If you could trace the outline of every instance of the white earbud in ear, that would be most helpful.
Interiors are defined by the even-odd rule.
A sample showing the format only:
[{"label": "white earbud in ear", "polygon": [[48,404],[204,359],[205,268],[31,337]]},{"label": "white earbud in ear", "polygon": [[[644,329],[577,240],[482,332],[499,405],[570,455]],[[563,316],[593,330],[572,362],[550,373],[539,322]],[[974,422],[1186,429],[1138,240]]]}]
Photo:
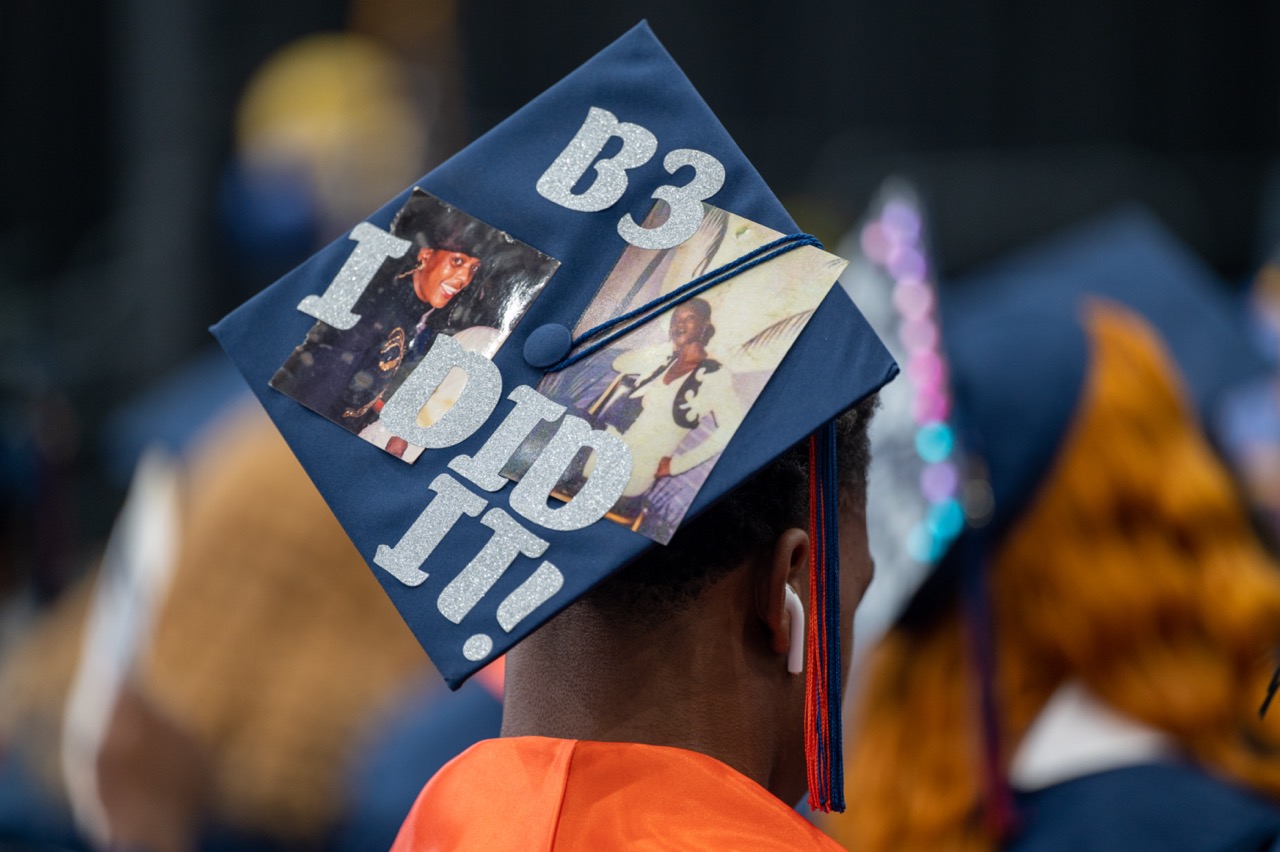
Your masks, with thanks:
[{"label": "white earbud in ear", "polygon": [[788,672],[792,674],[799,674],[803,672],[805,653],[805,631],[806,627],[804,607],[799,596],[790,586],[785,585],[785,596],[784,609],[790,616],[790,637],[788,659],[787,664]]}]

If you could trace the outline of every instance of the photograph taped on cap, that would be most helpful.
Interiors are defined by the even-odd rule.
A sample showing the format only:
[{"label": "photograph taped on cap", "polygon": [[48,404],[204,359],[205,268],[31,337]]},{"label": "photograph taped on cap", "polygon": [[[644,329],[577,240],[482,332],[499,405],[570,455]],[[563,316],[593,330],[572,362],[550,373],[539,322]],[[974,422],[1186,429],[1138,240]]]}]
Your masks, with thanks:
[{"label": "photograph taped on cap", "polygon": [[[343,330],[319,319],[269,382],[271,386],[353,433],[410,463],[416,460],[422,449],[394,435],[380,421],[378,413],[431,347],[438,334],[449,334],[465,349],[492,358],[558,267],[560,262],[416,187],[391,224],[391,235],[410,244],[399,257],[386,257],[350,311],[359,317],[352,327]],[[418,425],[426,428],[447,411],[465,379],[461,372],[446,379],[418,413]]]},{"label": "photograph taped on cap", "polygon": [[[729,441],[778,366],[847,263],[813,246],[803,246],[730,278],[652,318],[604,348],[562,370],[546,375],[537,391],[588,422],[621,438],[632,454],[631,480],[607,517],[663,544],[670,540]],[[782,237],[781,233],[705,203],[705,215],[696,233],[677,247],[659,250],[627,246],[573,330],[575,336],[664,295],[702,275]],[[559,422],[541,424],[524,443],[501,472],[517,482],[556,432]],[[593,452],[583,449],[552,496],[570,500],[593,471]],[[650,229],[660,226],[668,208],[659,200],[642,225]]]}]

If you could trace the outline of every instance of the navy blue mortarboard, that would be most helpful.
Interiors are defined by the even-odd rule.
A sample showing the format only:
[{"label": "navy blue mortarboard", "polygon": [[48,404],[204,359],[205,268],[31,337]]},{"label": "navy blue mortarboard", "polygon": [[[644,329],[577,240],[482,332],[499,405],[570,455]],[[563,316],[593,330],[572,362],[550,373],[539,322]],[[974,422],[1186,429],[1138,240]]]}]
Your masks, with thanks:
[{"label": "navy blue mortarboard", "polygon": [[640,555],[767,463],[882,386],[897,368],[836,279],[843,264],[803,235],[650,31],[642,24],[217,325],[214,333],[236,363],[398,609],[449,684],[455,687],[608,575]]}]

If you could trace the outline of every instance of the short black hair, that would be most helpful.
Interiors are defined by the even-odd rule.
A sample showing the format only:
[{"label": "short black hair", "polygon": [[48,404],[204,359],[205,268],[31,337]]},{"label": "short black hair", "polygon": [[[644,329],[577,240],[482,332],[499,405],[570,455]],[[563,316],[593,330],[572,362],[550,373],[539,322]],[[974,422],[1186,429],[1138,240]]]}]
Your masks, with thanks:
[{"label": "short black hair", "polygon": [[715,333],[715,326],[711,323],[712,308],[709,302],[699,297],[694,297],[686,301],[681,305],[693,309],[704,325],[701,341],[704,346],[709,343]]},{"label": "short black hair", "polygon": [[529,246],[416,187],[391,223],[391,233],[411,242],[413,246],[398,262],[385,265],[380,273],[394,278],[407,273],[416,266],[418,249],[425,247],[447,252],[457,252],[479,259],[481,265],[469,287],[450,300],[449,310],[434,320],[453,330],[477,326],[499,327],[504,323],[503,310],[519,297],[531,299],[554,269],[554,262]]},{"label": "short black hair", "polygon": [[[696,518],[679,529],[666,546],[654,546],[580,599],[580,604],[604,611],[610,618],[643,625],[655,624],[687,607],[705,588],[740,564],[755,551],[771,546],[787,528],[807,528],[809,515],[809,482],[808,443],[807,439],[788,449],[724,496]],[[870,454],[868,426],[878,404],[878,395],[872,394],[835,419],[838,480],[842,500],[853,500],[864,507]]]},{"label": "short black hair", "polygon": [[492,245],[501,239],[500,232],[472,217],[468,214],[416,188],[406,202],[396,214],[391,225],[391,233],[414,242],[415,248],[412,253],[416,255],[416,247],[424,246],[448,252],[457,252],[477,257],[487,254]]},{"label": "short black hair", "polygon": [[693,309],[704,323],[711,321],[712,309],[710,303],[699,297],[695,297],[689,299],[681,304]]}]

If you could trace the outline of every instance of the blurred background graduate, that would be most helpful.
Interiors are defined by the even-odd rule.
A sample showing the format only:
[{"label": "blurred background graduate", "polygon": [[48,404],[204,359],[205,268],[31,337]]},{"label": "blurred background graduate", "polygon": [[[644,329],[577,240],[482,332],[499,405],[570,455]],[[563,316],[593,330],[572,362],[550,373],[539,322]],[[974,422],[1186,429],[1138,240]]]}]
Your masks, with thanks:
[{"label": "blurred background graduate", "polygon": [[[75,536],[35,528],[36,559],[22,560],[25,533],[11,525],[8,569],[31,571],[28,588],[11,588],[9,629],[32,606],[31,625],[18,633],[0,671],[0,723],[5,741],[0,762],[0,839],[37,848],[85,848],[110,844],[160,850],[342,848],[344,825],[359,825],[359,844],[389,845],[417,787],[463,743],[457,739],[436,759],[421,755],[399,799],[385,792],[398,772],[387,768],[367,783],[356,783],[364,763],[386,764],[376,746],[380,726],[398,727],[401,705],[426,706],[438,692],[429,662],[382,594],[292,454],[221,353],[195,336],[170,353],[162,379],[139,394],[145,375],[81,450],[114,481],[128,483],[143,449],[162,445],[171,457],[171,507],[156,499],[138,504],[116,523],[112,546],[105,559],[62,577]],[[255,68],[235,106],[235,149],[221,172],[218,199],[206,198],[200,216],[211,218],[232,277],[251,290],[282,273],[426,167],[433,114],[413,92],[410,63],[369,34],[326,32],[287,42]],[[140,536],[171,540],[147,585],[137,581]],[[473,740],[497,728],[496,701],[482,689],[482,708],[458,726]],[[77,516],[39,499],[13,505],[12,523],[31,510],[55,526]],[[38,495],[61,487],[56,469],[40,461],[29,483]],[[196,297],[195,271],[174,292]],[[157,307],[155,322],[178,320]],[[376,819],[390,801],[393,814]]]},{"label": "blurred background graduate", "polygon": [[968,453],[969,500],[967,523],[895,625],[868,655],[852,717],[846,776],[850,810],[824,824],[852,849],[1264,849],[1280,839],[1280,719],[1259,716],[1280,644],[1280,572],[1226,459],[1214,446],[1223,436],[1213,429],[1233,391],[1268,377],[1269,367],[1252,347],[1242,303],[1228,298],[1211,272],[1144,211],[1128,209],[1057,236],[958,282],[940,302],[941,328],[956,407],[949,414]]}]

